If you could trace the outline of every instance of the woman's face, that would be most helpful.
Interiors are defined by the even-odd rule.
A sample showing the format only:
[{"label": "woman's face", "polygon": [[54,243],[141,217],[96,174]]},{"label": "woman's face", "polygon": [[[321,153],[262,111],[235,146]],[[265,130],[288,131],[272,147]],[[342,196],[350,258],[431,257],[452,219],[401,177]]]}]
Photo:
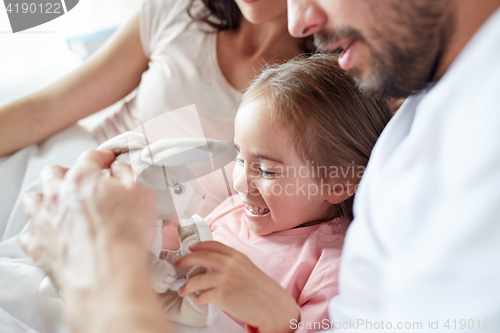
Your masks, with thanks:
[{"label": "woman's face", "polygon": [[290,229],[307,222],[322,221],[327,218],[331,204],[325,199],[324,190],[311,176],[310,169],[312,162],[305,163],[300,160],[290,144],[290,137],[285,128],[271,120],[266,109],[266,102],[252,101],[242,105],[239,109],[235,121],[235,146],[239,153],[233,175],[234,187],[245,204],[245,219],[250,230],[260,235],[265,235],[278,231]]},{"label": "woman's face", "polygon": [[287,0],[234,0],[240,9],[244,18],[251,23],[256,24],[260,24],[272,21],[278,19],[286,19],[287,11]]}]

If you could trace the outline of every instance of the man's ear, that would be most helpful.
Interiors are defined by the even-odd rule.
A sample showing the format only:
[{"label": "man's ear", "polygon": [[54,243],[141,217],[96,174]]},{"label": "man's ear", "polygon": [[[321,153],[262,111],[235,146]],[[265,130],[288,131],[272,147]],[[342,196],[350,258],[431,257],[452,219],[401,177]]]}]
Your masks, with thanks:
[{"label": "man's ear", "polygon": [[341,183],[335,183],[331,182],[324,185],[325,200],[332,204],[339,204],[344,201],[353,196],[356,191],[358,185],[348,181]]}]

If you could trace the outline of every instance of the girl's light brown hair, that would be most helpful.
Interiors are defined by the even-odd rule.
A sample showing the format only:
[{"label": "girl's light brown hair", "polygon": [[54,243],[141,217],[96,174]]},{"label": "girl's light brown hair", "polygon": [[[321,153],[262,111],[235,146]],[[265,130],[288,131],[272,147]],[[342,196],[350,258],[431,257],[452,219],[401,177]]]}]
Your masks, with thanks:
[{"label": "girl's light brown hair", "polygon": [[[372,149],[385,126],[392,116],[387,101],[363,96],[357,88],[353,78],[338,66],[338,56],[333,54],[318,54],[310,57],[299,57],[278,67],[270,67],[257,77],[244,95],[240,103],[242,105],[249,102],[264,99],[269,107],[272,121],[284,126],[289,130],[293,141],[292,144],[304,163],[310,161],[309,165],[316,169],[316,178],[328,184],[359,184],[361,174],[368,162]],[[345,216],[351,219],[354,196],[333,207],[331,217]],[[332,167],[338,168],[341,179],[330,178]],[[344,178],[341,169],[346,174]]]}]

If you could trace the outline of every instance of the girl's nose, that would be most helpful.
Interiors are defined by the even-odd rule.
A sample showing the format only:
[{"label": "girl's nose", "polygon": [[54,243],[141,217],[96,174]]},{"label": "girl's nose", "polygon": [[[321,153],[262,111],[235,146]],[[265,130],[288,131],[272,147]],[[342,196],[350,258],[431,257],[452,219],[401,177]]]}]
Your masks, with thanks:
[{"label": "girl's nose", "polygon": [[258,191],[255,185],[255,181],[252,181],[252,177],[250,176],[246,166],[237,170],[235,169],[233,172],[233,185],[235,190],[240,193],[251,193],[257,191]]},{"label": "girl's nose", "polygon": [[302,38],[313,34],[323,29],[327,21],[327,17],[324,11],[317,5],[315,0],[288,0],[288,28],[289,32],[293,37]]}]

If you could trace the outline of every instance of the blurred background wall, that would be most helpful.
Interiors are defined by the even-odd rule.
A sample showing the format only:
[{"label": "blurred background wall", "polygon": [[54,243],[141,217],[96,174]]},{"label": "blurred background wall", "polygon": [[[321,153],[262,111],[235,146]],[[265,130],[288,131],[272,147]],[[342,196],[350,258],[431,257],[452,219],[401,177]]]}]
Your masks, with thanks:
[{"label": "blurred background wall", "polygon": [[91,53],[108,38],[112,32],[140,9],[141,0],[80,0],[76,7],[59,18],[23,32],[12,34],[8,18],[3,2],[0,2],[0,106],[14,99],[41,88],[56,80],[80,65],[84,60]]}]

